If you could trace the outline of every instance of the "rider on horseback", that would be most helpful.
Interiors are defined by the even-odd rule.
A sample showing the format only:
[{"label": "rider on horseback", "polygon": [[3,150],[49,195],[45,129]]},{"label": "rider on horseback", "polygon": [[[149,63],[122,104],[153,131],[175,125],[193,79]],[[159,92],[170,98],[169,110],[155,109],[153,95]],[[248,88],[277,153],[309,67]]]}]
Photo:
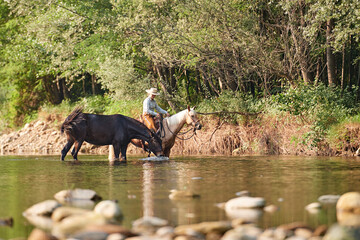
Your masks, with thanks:
[{"label": "rider on horseback", "polygon": [[[169,118],[170,114],[168,112],[159,107],[155,100],[155,97],[160,94],[158,93],[157,88],[151,88],[146,90],[147,94],[148,92],[148,96],[143,102],[143,112],[142,119],[144,123],[147,127],[155,132],[156,132],[159,127],[160,114],[166,114]],[[156,109],[157,113],[155,111]]]}]

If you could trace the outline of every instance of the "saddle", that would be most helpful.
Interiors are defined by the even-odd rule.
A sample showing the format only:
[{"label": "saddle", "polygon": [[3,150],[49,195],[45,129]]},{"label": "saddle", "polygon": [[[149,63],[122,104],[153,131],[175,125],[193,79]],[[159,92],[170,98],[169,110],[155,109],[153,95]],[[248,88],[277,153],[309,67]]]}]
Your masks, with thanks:
[{"label": "saddle", "polygon": [[140,114],[139,121],[143,123],[144,123],[146,127],[147,127],[155,133],[159,130],[160,126],[160,119],[152,116],[153,115],[147,114],[142,114],[141,116]]}]

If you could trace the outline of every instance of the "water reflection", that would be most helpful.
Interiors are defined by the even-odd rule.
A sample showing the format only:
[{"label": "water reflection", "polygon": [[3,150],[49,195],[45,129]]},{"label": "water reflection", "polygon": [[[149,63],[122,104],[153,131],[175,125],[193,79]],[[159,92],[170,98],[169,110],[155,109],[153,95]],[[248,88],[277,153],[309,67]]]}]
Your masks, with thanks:
[{"label": "water reflection", "polygon": [[[0,156],[0,186],[2,201],[0,201],[0,218],[9,217],[14,217],[14,228],[0,227],[0,238],[6,239],[18,237],[26,237],[34,227],[21,216],[23,211],[34,204],[49,199],[53,199],[54,194],[64,189],[79,188],[92,189],[105,199],[118,200],[125,217],[123,224],[130,228],[133,221],[143,216],[156,216],[167,220],[174,226],[178,225],[208,221],[226,220],[244,215],[227,216],[225,211],[214,206],[235,197],[237,192],[245,190],[250,191],[252,197],[263,197],[266,201],[266,205],[273,204],[279,207],[279,211],[272,213],[264,212],[260,214],[246,213],[245,216],[259,216],[259,226],[265,228],[297,221],[305,222],[314,227],[324,224],[329,225],[336,221],[336,212],[334,206],[323,206],[319,213],[311,214],[305,210],[305,206],[316,201],[320,196],[328,194],[340,195],[349,191],[359,191],[358,186],[360,179],[360,163],[356,158],[316,158],[267,156],[263,157],[194,157],[174,158],[167,162],[143,162],[134,157],[130,158],[126,165],[110,165],[105,156],[88,156],[84,155],[78,163],[71,161],[59,162],[58,156],[30,157],[15,156],[9,157]],[[190,191],[201,198],[189,198],[173,200],[169,199],[170,189],[182,191]]]},{"label": "water reflection", "polygon": [[154,164],[150,162],[147,162],[143,164],[143,216],[146,217],[150,217],[154,216],[154,198],[153,194],[154,182]]}]

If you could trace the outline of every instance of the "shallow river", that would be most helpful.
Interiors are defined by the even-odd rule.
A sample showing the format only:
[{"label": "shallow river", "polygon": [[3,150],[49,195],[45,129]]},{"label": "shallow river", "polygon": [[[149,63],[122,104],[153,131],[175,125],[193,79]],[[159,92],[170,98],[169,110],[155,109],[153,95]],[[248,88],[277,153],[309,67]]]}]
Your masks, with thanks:
[{"label": "shallow river", "polygon": [[[130,157],[127,165],[109,166],[106,156],[91,156],[79,155],[80,163],[75,165],[68,156],[65,162],[61,162],[58,156],[0,156],[0,218],[13,217],[14,221],[14,227],[0,226],[0,238],[5,239],[20,237],[27,237],[33,228],[22,216],[23,211],[34,204],[49,199],[53,199],[54,194],[64,189],[79,188],[93,189],[104,199],[117,199],[125,217],[123,224],[130,228],[131,222],[143,216],[154,216],[169,220],[172,226],[209,221],[225,220],[229,218],[224,211],[214,205],[223,202],[235,197],[238,192],[245,190],[249,190],[252,196],[265,198],[267,205],[272,204],[279,206],[280,210],[274,213],[262,212],[258,222],[260,227],[265,228],[298,221],[305,222],[314,227],[323,224],[329,225],[336,221],[335,205],[327,205],[318,214],[311,214],[303,208],[310,203],[317,201],[318,197],[329,194],[342,194],[349,191],[360,191],[360,158],[299,157],[267,156],[227,157],[218,156],[214,157],[174,157],[168,162],[145,162],[134,156]],[[190,190],[201,196],[197,199],[181,201],[174,201],[169,199],[170,189]]]}]

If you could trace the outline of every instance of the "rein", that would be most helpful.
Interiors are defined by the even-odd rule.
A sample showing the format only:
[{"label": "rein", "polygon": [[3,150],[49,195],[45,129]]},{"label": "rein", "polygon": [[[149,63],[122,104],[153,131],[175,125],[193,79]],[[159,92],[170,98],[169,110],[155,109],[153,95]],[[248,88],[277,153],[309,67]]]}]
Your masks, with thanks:
[{"label": "rein", "polygon": [[175,134],[175,137],[181,140],[187,140],[191,139],[195,134],[196,136],[196,130],[195,126],[193,129],[193,133],[190,137],[186,138],[182,138],[176,135],[183,135],[187,133],[191,130],[192,130],[191,128],[185,132],[176,134],[172,131],[171,130],[169,127],[168,123],[166,121],[167,130],[168,128],[169,132],[173,134],[174,136]]}]

